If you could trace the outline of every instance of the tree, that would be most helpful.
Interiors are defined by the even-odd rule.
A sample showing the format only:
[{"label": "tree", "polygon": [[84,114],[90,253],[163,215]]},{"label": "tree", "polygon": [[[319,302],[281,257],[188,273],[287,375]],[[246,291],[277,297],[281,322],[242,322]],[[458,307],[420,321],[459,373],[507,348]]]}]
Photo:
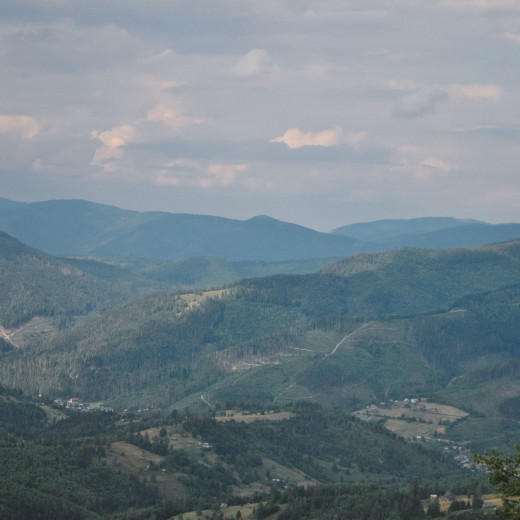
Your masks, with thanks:
[{"label": "tree", "polygon": [[499,494],[503,501],[503,507],[496,512],[503,518],[510,519],[520,519],[520,501],[517,500],[520,495],[520,444],[515,444],[515,453],[510,456],[506,456],[499,452],[494,450],[490,453],[473,455],[475,462],[484,464],[490,472],[489,480],[492,484],[497,486]]}]

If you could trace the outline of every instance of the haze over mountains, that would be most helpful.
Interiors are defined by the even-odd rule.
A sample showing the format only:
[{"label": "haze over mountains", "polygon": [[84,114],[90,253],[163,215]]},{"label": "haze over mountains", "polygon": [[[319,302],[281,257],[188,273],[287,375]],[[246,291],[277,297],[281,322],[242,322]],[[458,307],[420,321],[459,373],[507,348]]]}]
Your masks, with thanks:
[{"label": "haze over mountains", "polygon": [[241,401],[265,405],[287,403],[309,398],[322,404],[351,410],[372,402],[414,395],[441,396],[446,403],[476,411],[491,420],[520,419],[520,389],[512,391],[510,380],[520,372],[520,315],[520,240],[468,249],[402,249],[379,253],[359,253],[323,267],[315,274],[269,276],[244,280],[213,292],[194,294],[153,291],[168,288],[139,274],[97,262],[57,259],[27,247],[4,233],[1,238],[2,295],[0,309],[0,324],[7,329],[2,340],[3,359],[0,375],[4,385],[53,396],[77,395],[86,400],[102,400],[118,407],[142,406],[149,401],[167,409],[177,406],[202,407],[200,392],[217,409]]},{"label": "haze over mountains", "polygon": [[[463,497],[478,493],[484,479],[470,462],[471,452],[510,448],[520,434],[520,225],[496,225],[448,218],[374,222],[347,226],[327,234],[261,216],[244,222],[207,216],[131,212],[82,201],[54,201],[26,204],[1,199],[0,224],[0,239],[0,456],[9,469],[0,476],[0,512],[10,520],[31,516],[96,519],[168,519],[179,513],[233,503],[256,502],[242,518],[260,519],[282,507],[278,520],[303,517],[295,508],[303,493],[299,485],[335,495],[334,513],[360,508],[367,519],[401,511],[399,518],[422,519],[427,505],[419,500],[438,490],[457,489]],[[512,235],[512,240],[466,248],[397,248],[397,244],[432,243],[458,244]],[[69,400],[113,408],[122,415],[103,412],[75,413],[59,407]],[[410,492],[376,488],[368,482],[410,488]],[[265,420],[249,422],[253,409]],[[196,252],[204,256],[182,258]]]},{"label": "haze over mountains", "polygon": [[0,229],[26,244],[54,255],[63,256],[87,256],[111,258],[124,257],[142,257],[150,259],[175,260],[197,257],[214,257],[229,261],[280,261],[340,257],[363,251],[381,251],[398,247],[468,247],[513,239],[520,236],[520,224],[489,224],[479,221],[448,218],[424,218],[408,220],[392,220],[350,225],[335,229],[332,233],[323,233],[261,215],[244,221],[204,215],[177,214],[158,212],[136,212],[80,200],[61,200],[30,203],[20,203],[0,198]]}]

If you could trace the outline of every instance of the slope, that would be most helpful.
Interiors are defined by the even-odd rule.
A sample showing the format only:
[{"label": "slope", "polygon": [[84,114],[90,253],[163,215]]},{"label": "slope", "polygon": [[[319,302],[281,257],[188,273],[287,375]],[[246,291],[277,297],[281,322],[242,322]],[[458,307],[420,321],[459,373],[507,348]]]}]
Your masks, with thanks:
[{"label": "slope", "polygon": [[471,247],[478,246],[493,242],[500,242],[520,238],[520,224],[511,223],[494,225],[471,219],[456,219],[448,217],[427,217],[405,220],[385,220],[347,225],[332,231],[333,234],[352,237],[363,243],[361,250],[366,251],[384,251],[402,247],[425,247],[430,248]]},{"label": "slope", "polygon": [[140,294],[150,291],[155,286],[152,282],[140,280],[133,276],[117,283],[88,273],[88,269],[82,270],[80,265],[55,258],[27,246],[5,233],[0,232],[0,313],[0,325],[9,328],[16,327],[36,317],[49,317],[62,321],[73,316],[87,314],[94,311],[98,312],[126,302]]},{"label": "slope", "polygon": [[[55,395],[78,395],[87,400],[109,400],[117,406],[171,405],[202,405],[201,392],[211,404],[221,407],[232,401],[282,402],[306,398],[350,408],[379,399],[400,398],[412,393],[428,396],[446,387],[452,379],[494,357],[503,361],[518,355],[510,345],[515,343],[516,284],[520,276],[519,241],[471,250],[404,250],[372,255],[360,255],[340,261],[313,275],[282,275],[245,280],[222,291],[197,296],[156,293],[60,333],[54,339],[29,342],[24,349],[5,354],[1,380],[34,393],[41,391]],[[463,350],[465,356],[455,362],[453,346],[446,353],[442,346],[455,344],[467,335],[473,348]],[[490,300],[479,315],[464,301]],[[39,369],[44,352],[46,371]],[[505,295],[511,299],[512,305],[503,305]],[[499,312],[505,321],[494,319]]]},{"label": "slope", "polygon": [[80,200],[59,200],[0,207],[0,228],[23,242],[52,254],[63,256],[69,255],[82,256],[93,255],[107,257],[138,256],[170,260],[199,256],[211,256],[232,260],[261,260],[276,261],[309,258],[338,257],[351,253],[357,241],[350,238],[330,235],[267,217],[257,217],[244,221],[211,216],[154,212],[140,213]]}]

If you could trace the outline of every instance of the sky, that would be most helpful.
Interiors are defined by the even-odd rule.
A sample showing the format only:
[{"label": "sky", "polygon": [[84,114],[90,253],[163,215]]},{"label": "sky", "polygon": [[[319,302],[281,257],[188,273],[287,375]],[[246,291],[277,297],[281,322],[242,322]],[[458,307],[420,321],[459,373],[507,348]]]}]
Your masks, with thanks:
[{"label": "sky", "polygon": [[322,231],[356,222],[429,216],[472,218],[493,222],[520,222],[520,0],[79,0],[1,0],[0,13],[0,197],[26,202],[54,199],[84,199],[134,210],[205,214],[244,219],[262,214]]}]

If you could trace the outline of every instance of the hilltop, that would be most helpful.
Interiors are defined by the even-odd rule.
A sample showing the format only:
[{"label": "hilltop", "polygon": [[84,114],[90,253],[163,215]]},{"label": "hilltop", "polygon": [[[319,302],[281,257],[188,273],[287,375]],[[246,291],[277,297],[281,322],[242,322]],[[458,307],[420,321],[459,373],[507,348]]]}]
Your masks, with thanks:
[{"label": "hilltop", "polygon": [[21,203],[0,199],[0,229],[28,245],[53,255],[97,258],[125,262],[129,259],[141,259],[170,261],[185,260],[192,257],[211,257],[234,262],[280,262],[309,259],[339,258],[358,252],[383,251],[405,246],[434,248],[479,246],[488,243],[505,241],[520,237],[520,224],[489,224],[484,222],[443,217],[402,220],[388,220],[354,224],[335,229],[328,234],[262,215],[244,221],[214,216],[160,212],[137,212],[81,200],[54,200],[30,203]]}]

